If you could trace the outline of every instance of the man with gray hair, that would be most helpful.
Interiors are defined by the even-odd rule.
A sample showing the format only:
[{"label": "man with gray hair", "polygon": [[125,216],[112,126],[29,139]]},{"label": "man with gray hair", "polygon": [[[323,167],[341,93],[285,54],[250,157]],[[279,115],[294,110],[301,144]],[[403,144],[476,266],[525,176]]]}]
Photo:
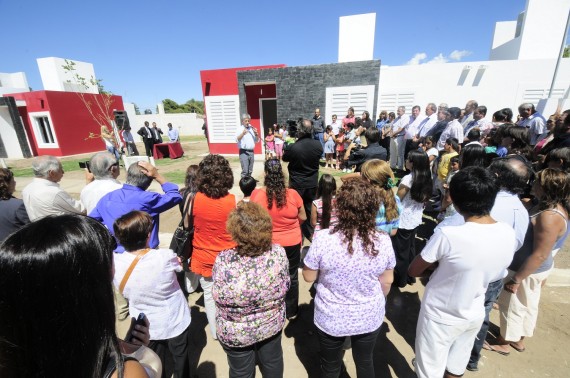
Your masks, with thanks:
[{"label": "man with gray hair", "polygon": [[[403,159],[404,151],[404,140],[405,128],[410,122],[410,117],[405,114],[406,109],[405,106],[399,106],[397,110],[397,117],[394,121],[392,125],[391,137],[390,154],[390,165],[392,170],[396,170],[404,169],[404,163]],[[401,147],[402,149],[402,154],[399,153]]]},{"label": "man with gray hair", "polygon": [[528,129],[529,133],[530,145],[532,146],[536,145],[538,139],[542,134],[546,132],[546,121],[540,113],[536,111],[535,106],[531,103],[523,103],[518,107],[519,114],[521,118],[517,123],[518,126],[525,127]]},{"label": "man with gray hair", "polygon": [[[123,187],[104,195],[99,201],[93,211],[89,213],[89,216],[102,222],[113,235],[113,227],[114,221],[121,216],[131,211],[136,210],[147,212],[153,219],[153,227],[150,235],[149,248],[157,248],[159,245],[159,239],[158,235],[160,214],[175,206],[182,201],[177,185],[169,182],[158,172],[157,168],[146,162],[139,161],[137,164],[133,164],[129,167],[127,175],[127,180]],[[164,194],[146,191],[154,179],[161,185]],[[124,252],[124,247],[119,244],[115,251],[120,253]]]},{"label": "man with gray hair", "polygon": [[24,204],[30,220],[33,221],[49,215],[60,215],[69,213],[86,214],[85,208],[81,202],[72,198],[67,192],[60,188],[59,183],[63,177],[64,171],[60,161],[55,156],[44,155],[34,159],[32,163],[32,167],[35,177],[32,182],[23,189],[22,193]]},{"label": "man with gray hair", "polygon": [[241,177],[250,176],[252,175],[254,160],[254,152],[255,144],[259,141],[259,137],[257,131],[249,122],[251,118],[249,114],[242,114],[242,124],[236,128],[236,139],[239,150],[239,157],[242,170]]},{"label": "man with gray hair", "polygon": [[89,165],[89,169],[86,173],[86,178],[88,183],[81,192],[80,196],[81,202],[85,205],[88,214],[92,211],[102,197],[108,193],[121,188],[123,185],[116,179],[120,174],[120,169],[118,161],[108,152],[99,152],[90,159]]}]

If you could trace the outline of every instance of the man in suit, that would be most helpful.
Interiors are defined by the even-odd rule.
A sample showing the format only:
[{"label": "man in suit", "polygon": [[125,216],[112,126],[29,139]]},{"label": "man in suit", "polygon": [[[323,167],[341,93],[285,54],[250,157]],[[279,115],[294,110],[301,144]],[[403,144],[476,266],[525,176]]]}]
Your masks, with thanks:
[{"label": "man in suit", "polygon": [[162,136],[163,132],[160,128],[157,128],[156,122],[153,122],[152,125],[152,130],[151,128],[153,135],[155,144],[162,143],[163,143],[163,140],[161,134]]},{"label": "man in suit", "polygon": [[478,105],[477,101],[473,100],[469,100],[466,104],[464,111],[465,111],[465,114],[459,121],[464,130],[464,134],[466,134],[465,131],[468,125],[472,120],[473,122],[473,115],[474,111],[478,106]]},{"label": "man in suit", "polygon": [[155,143],[153,133],[150,127],[149,126],[149,122],[145,120],[144,125],[144,126],[139,129],[137,133],[139,135],[143,138],[143,142],[145,146],[146,154],[149,158],[153,156],[153,147]]}]

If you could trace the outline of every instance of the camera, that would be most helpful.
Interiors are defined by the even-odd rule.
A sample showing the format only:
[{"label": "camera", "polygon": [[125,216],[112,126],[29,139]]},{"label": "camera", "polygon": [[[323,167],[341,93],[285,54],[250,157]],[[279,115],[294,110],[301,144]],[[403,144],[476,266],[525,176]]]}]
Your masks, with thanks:
[{"label": "camera", "polygon": [[79,162],[79,167],[85,169],[86,169],[90,172],[91,172],[90,170],[89,161],[84,161],[86,162]]}]

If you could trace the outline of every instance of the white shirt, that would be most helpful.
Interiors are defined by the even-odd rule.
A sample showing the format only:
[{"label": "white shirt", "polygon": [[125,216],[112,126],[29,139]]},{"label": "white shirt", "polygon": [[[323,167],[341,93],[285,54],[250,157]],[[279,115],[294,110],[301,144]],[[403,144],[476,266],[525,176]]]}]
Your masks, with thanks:
[{"label": "white shirt", "polygon": [[[394,132],[403,127],[405,131],[405,126],[409,124],[410,120],[410,116],[405,114],[400,117],[397,117],[392,124],[392,131]],[[393,137],[397,137],[405,135],[403,130],[399,135],[393,135]]]},{"label": "white shirt", "polygon": [[115,179],[111,178],[107,178],[105,179],[96,179],[87,185],[83,188],[80,195],[80,199],[86,209],[88,215],[94,209],[101,198],[105,195],[117,189],[121,189],[123,185]]},{"label": "white shirt", "polygon": [[464,136],[463,129],[461,125],[457,120],[454,120],[449,122],[441,135],[436,147],[440,151],[444,149],[445,142],[447,139],[452,137],[457,139],[460,144],[463,143]]},{"label": "white shirt", "polygon": [[425,118],[424,119],[420,124],[419,124],[417,133],[420,137],[424,137],[427,133],[437,122],[437,114],[435,113],[430,116]]},{"label": "white shirt", "polygon": [[469,222],[461,226],[440,228],[436,231],[422,251],[421,256],[427,262],[432,263],[438,261],[439,265],[431,276],[422,300],[422,312],[429,318],[436,322],[448,325],[453,325],[483,319],[485,314],[484,301],[488,285],[496,277],[501,274],[511,262],[515,251],[515,234],[512,228],[504,223],[484,224]]},{"label": "white shirt", "polygon": [[177,142],[179,138],[179,133],[177,129],[173,128],[168,130],[168,136],[171,142]]},{"label": "white shirt", "polygon": [[[410,191],[408,191],[402,200],[402,211],[400,215],[400,221],[399,228],[408,230],[412,230],[419,226],[422,222],[422,217],[424,208],[424,204],[416,201],[412,199]],[[405,186],[411,189],[413,180],[412,174],[408,174],[402,178],[400,184]]]},{"label": "white shirt", "polygon": [[[123,293],[124,297],[129,300],[129,315],[136,318],[142,311],[148,317],[150,324],[150,340],[157,340],[169,339],[180,335],[189,325],[191,321],[190,309],[177,281],[176,273],[182,270],[177,257],[171,249],[158,249],[150,251],[142,257],[136,266],[126,284]],[[126,272],[137,255],[126,252],[124,253],[114,253],[115,272],[114,279],[114,284],[118,288]]]},{"label": "white shirt", "polygon": [[341,122],[340,122],[337,120],[336,122],[332,122],[330,125],[332,129],[333,133],[335,136],[338,135],[341,126]]},{"label": "white shirt", "polygon": [[527,118],[519,121],[518,125],[525,127],[529,129],[529,133],[530,145],[534,146],[538,142],[538,138],[547,131],[546,126],[546,121],[540,113],[536,112]]},{"label": "white shirt", "polygon": [[84,205],[79,201],[74,199],[66,192],[58,184],[43,178],[35,177],[33,181],[24,188],[22,192],[23,201],[30,220],[32,221],[50,215],[60,215],[69,213],[86,214]]},{"label": "white shirt", "polygon": [[426,117],[424,117],[420,115],[414,119],[410,117],[410,121],[408,124],[405,129],[405,138],[406,140],[411,139],[416,136],[417,133],[419,129],[419,126],[421,123]]},{"label": "white shirt", "polygon": [[254,128],[249,124],[248,132],[238,141],[238,136],[240,136],[246,128],[241,124],[236,131],[236,139],[239,149],[253,150],[255,146],[259,139],[252,129]]}]

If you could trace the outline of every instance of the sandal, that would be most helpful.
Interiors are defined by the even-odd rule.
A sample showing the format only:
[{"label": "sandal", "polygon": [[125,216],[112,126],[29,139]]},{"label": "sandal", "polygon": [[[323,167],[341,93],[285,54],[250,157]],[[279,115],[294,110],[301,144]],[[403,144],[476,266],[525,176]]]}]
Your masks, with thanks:
[{"label": "sandal", "polygon": [[506,352],[498,349],[496,349],[486,341],[485,341],[482,348],[486,350],[492,351],[498,353],[502,355],[507,356],[511,353],[510,352]]},{"label": "sandal", "polygon": [[515,343],[510,343],[509,345],[518,352],[520,353],[524,352],[526,348],[525,347],[521,348],[517,347]]}]

